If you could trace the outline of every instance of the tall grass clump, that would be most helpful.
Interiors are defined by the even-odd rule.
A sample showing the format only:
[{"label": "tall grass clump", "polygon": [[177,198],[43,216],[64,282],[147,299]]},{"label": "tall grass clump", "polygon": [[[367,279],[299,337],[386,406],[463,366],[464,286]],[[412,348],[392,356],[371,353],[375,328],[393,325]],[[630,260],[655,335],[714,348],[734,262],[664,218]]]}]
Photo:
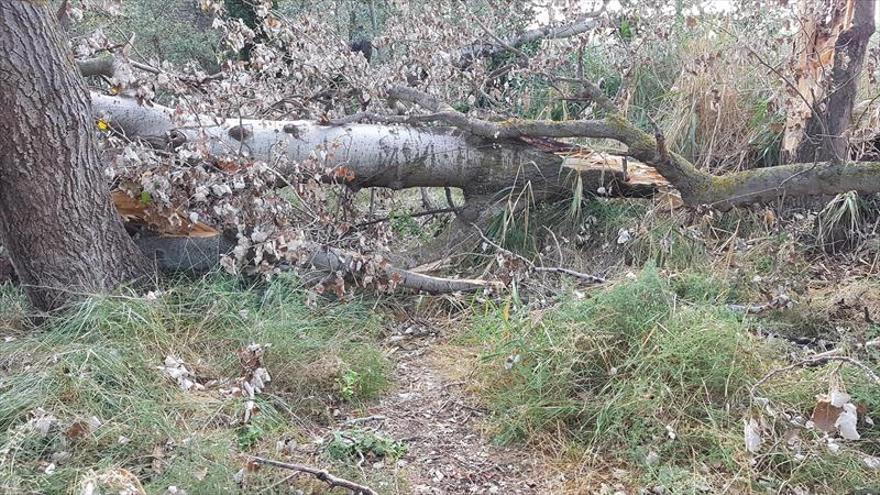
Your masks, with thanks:
[{"label": "tall grass clump", "polygon": [[[149,493],[162,493],[172,484],[194,493],[223,493],[238,489],[233,476],[243,465],[240,455],[266,448],[281,436],[302,436],[301,428],[329,417],[329,408],[344,401],[361,402],[376,396],[388,383],[389,366],[378,345],[379,321],[359,302],[308,307],[306,296],[293,279],[280,277],[262,287],[242,287],[234,280],[217,275],[200,281],[181,282],[146,297],[127,295],[91,297],[28,332],[7,333],[0,355],[0,493],[72,493],[90,483],[105,490],[119,480],[142,486]],[[263,363],[273,379],[257,397],[252,419],[244,421],[246,397],[229,392],[246,372],[237,351],[256,343],[264,349]],[[168,355],[182,361],[205,390],[184,390],[160,369]],[[14,289],[4,288],[0,318],[3,331],[23,325]],[[251,478],[255,488],[275,481],[268,474]]]},{"label": "tall grass clump", "polygon": [[[838,478],[814,479],[853,462],[859,455],[851,451],[835,456],[815,454],[804,458],[773,445],[756,465],[743,444],[743,420],[762,413],[754,404],[750,388],[771,369],[781,366],[779,349],[752,334],[751,321],[729,310],[724,303],[729,294],[713,274],[693,272],[668,280],[651,264],[636,277],[538,314],[489,307],[475,320],[466,338],[483,342],[486,350],[481,361],[482,381],[479,388],[493,416],[499,442],[525,441],[538,449],[548,435],[559,437],[597,463],[602,459],[620,459],[633,470],[629,482],[638,487],[661,485],[675,493],[697,493],[700,486],[734,486],[743,490],[752,483],[751,476],[769,476],[776,487],[792,481],[802,486],[819,486],[820,481],[837,490],[863,486],[871,472],[864,465],[847,482]],[[816,391],[828,386],[829,376],[811,376],[809,388],[772,385],[765,393],[775,406],[809,416]],[[801,466],[808,474],[778,468],[774,455]],[[785,379],[800,383],[806,378],[797,373]]]}]

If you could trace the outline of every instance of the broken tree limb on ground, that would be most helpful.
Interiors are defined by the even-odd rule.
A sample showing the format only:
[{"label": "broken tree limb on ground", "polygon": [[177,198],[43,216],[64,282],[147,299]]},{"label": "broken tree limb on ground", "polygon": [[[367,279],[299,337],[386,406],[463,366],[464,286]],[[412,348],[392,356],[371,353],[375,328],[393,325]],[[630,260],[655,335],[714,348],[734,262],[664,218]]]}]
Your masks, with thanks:
[{"label": "broken tree limb on ground", "polygon": [[337,487],[345,488],[356,495],[378,495],[378,493],[370,487],[356,483],[346,479],[335,476],[325,470],[312,467],[300,464],[289,463],[258,457],[252,457],[251,461],[257,464],[263,465],[267,465],[298,472],[309,474],[321,481],[328,484],[331,489]]},{"label": "broken tree limb on ground", "polygon": [[[155,261],[158,268],[166,272],[201,272],[210,270],[219,266],[221,256],[230,255],[236,244],[221,234],[209,237],[160,236],[147,232],[133,236],[135,242],[147,256]],[[498,282],[476,279],[463,279],[432,276],[396,267],[385,261],[375,271],[396,286],[430,294],[463,293],[477,292],[485,290],[499,290],[504,287]],[[349,280],[362,281],[364,274],[357,270],[365,256],[342,250],[311,243],[299,248],[307,252],[301,265],[313,268],[325,273],[336,273]]]},{"label": "broken tree limb on ground", "polygon": [[693,206],[704,204],[721,209],[771,201],[787,196],[831,195],[853,190],[862,193],[880,192],[880,162],[823,162],[794,164],[748,170],[717,176],[699,170],[685,158],[667,150],[657,138],[638,128],[618,112],[599,119],[568,121],[558,121],[511,119],[501,122],[487,121],[471,117],[455,110],[431,96],[409,87],[396,86],[388,91],[397,99],[412,102],[434,113],[440,122],[458,127],[488,139],[513,139],[522,137],[585,138],[611,139],[627,146],[627,154],[653,167],[679,191],[684,202]]},{"label": "broken tree limb on ground", "polygon": [[[113,191],[113,200],[123,217],[135,243],[160,270],[167,272],[203,272],[218,267],[223,256],[231,255],[236,245],[235,241],[209,226],[198,223],[189,223],[184,219],[174,222],[167,221],[178,212],[151,210],[138,206],[138,202],[126,196],[123,191]],[[477,279],[461,279],[432,276],[396,267],[386,260],[375,260],[367,256],[313,243],[296,243],[290,248],[301,253],[300,264],[327,273],[335,273],[348,280],[362,281],[367,277],[381,277],[396,286],[431,294],[438,294],[502,289],[502,283]],[[368,266],[372,267],[369,274],[365,272]],[[176,225],[178,230],[173,230],[171,225]],[[160,221],[157,227],[156,218]]]},{"label": "broken tree limb on ground", "polygon": [[[431,294],[438,294],[458,292],[474,292],[492,289],[499,289],[503,287],[501,283],[475,279],[456,279],[432,276],[402,269],[387,264],[380,269],[385,276],[398,286]],[[312,254],[309,258],[307,264],[326,272],[338,272],[351,276],[357,274],[356,267],[361,256],[328,247],[314,246],[311,250]]]}]

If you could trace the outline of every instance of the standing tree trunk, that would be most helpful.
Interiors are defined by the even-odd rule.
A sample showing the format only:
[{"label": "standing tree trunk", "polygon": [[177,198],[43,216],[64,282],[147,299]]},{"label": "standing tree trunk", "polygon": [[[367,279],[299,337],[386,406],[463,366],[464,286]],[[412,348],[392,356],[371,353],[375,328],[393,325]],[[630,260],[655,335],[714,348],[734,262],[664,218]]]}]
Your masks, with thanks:
[{"label": "standing tree trunk", "polygon": [[817,109],[819,113],[813,113],[806,126],[804,137],[797,150],[796,161],[801,162],[811,162],[830,161],[841,163],[848,161],[849,140],[852,112],[857,95],[858,85],[862,70],[869,40],[875,31],[875,0],[839,0],[834,3],[834,13],[846,19],[851,25],[837,37],[834,49],[830,86]]},{"label": "standing tree trunk", "polygon": [[59,34],[55,20],[43,2],[20,0],[3,0],[0,4],[0,118],[0,241],[8,251],[20,280],[34,306],[42,310],[56,309],[78,294],[107,291],[151,273],[153,268],[131,240],[110,200],[109,190],[98,156],[94,125],[91,116],[89,95]]}]

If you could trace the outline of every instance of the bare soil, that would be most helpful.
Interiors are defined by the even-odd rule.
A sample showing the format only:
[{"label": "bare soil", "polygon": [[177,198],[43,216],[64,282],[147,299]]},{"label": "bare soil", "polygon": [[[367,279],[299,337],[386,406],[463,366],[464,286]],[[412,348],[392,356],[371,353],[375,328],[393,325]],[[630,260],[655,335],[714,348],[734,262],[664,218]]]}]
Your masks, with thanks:
[{"label": "bare soil", "polygon": [[551,488],[551,482],[541,475],[540,457],[524,448],[503,447],[493,442],[486,421],[487,412],[467,391],[473,358],[464,354],[472,351],[447,344],[442,337],[423,327],[411,326],[400,332],[396,332],[388,339],[396,359],[395,387],[375,406],[368,409],[368,415],[377,418],[377,432],[406,443],[408,451],[396,465],[407,478],[412,493],[416,495],[453,494],[532,494],[559,493]]}]

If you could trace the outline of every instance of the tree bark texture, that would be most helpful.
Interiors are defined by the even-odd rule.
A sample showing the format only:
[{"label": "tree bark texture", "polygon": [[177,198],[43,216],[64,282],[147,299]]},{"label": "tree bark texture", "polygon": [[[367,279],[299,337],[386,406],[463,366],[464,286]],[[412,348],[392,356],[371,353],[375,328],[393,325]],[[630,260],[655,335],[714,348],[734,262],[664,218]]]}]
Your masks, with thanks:
[{"label": "tree bark texture", "polygon": [[848,159],[849,139],[848,131],[851,125],[852,112],[857,95],[858,83],[862,70],[869,40],[875,31],[875,0],[853,0],[851,4],[853,11],[853,19],[851,27],[839,35],[835,45],[831,84],[826,96],[819,107],[821,113],[812,115],[807,124],[804,138],[797,149],[797,162],[832,161],[840,163]]},{"label": "tree bark texture", "polygon": [[176,122],[173,117],[175,110],[157,104],[147,107],[130,98],[108,96],[92,92],[92,102],[94,114],[108,121],[113,129],[133,139],[142,139],[159,148],[205,139],[212,154],[218,156],[243,154],[274,165],[280,174],[290,173],[297,163],[305,161],[319,148],[327,151],[327,168],[345,168],[332,175],[338,178],[344,177],[353,188],[380,187],[396,190],[420,187],[450,187],[462,189],[466,197],[503,196],[528,184],[535,201],[571,194],[572,182],[578,174],[589,190],[612,186],[623,196],[650,196],[650,185],[621,183],[618,176],[607,171],[565,168],[563,157],[516,139],[491,140],[454,127],[369,124],[321,125],[312,121],[277,121],[230,118],[219,120],[209,116],[195,116],[188,122]]},{"label": "tree bark texture", "polygon": [[109,192],[98,156],[95,131],[88,94],[45,3],[19,0],[3,0],[0,4],[0,126],[0,240],[10,254],[18,276],[34,306],[42,310],[56,309],[80,294],[107,291],[150,273],[152,268],[126,232],[119,215],[111,203]]}]

